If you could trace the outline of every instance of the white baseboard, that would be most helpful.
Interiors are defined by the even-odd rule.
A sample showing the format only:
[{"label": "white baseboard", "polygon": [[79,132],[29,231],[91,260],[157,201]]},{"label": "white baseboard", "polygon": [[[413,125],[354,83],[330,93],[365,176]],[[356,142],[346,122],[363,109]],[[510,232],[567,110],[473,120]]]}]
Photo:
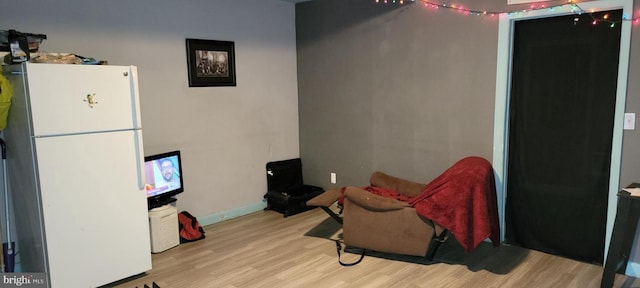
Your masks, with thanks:
[{"label": "white baseboard", "polygon": [[197,219],[201,226],[204,226],[216,223],[234,218],[252,213],[263,210],[267,207],[266,200],[261,201],[241,207],[225,211],[218,212],[213,214],[199,217]]}]

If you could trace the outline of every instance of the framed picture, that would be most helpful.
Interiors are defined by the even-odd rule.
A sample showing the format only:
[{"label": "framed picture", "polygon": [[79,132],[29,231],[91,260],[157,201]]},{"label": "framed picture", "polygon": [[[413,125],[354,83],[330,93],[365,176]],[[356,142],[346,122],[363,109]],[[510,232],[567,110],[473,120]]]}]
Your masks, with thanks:
[{"label": "framed picture", "polygon": [[205,40],[197,39],[186,39],[186,43],[188,67],[189,87],[226,86],[236,86],[234,42],[228,41]]}]

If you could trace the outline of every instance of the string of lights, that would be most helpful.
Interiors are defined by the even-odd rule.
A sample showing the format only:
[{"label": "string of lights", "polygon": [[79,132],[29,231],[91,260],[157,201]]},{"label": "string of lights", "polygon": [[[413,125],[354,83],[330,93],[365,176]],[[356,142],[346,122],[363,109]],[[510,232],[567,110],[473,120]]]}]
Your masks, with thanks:
[{"label": "string of lights", "polygon": [[[393,4],[405,4],[405,2],[420,3],[429,8],[438,9],[445,9],[452,10],[467,16],[479,16],[498,17],[502,15],[509,17],[539,10],[548,9],[552,10],[569,8],[574,14],[579,15],[585,14],[591,16],[591,24],[596,25],[600,23],[605,23],[612,27],[614,27],[624,21],[631,21],[634,25],[640,23],[640,17],[632,18],[627,15],[623,15],[622,19],[618,20],[609,19],[609,14],[605,14],[599,18],[594,16],[595,11],[587,11],[581,8],[577,3],[573,3],[573,0],[569,0],[569,2],[565,4],[547,6],[543,4],[537,4],[530,5],[528,9],[512,11],[483,11],[466,8],[461,5],[450,4],[450,5],[433,2],[426,0],[375,0],[376,3]],[[574,23],[580,20],[579,18],[575,18]]]}]

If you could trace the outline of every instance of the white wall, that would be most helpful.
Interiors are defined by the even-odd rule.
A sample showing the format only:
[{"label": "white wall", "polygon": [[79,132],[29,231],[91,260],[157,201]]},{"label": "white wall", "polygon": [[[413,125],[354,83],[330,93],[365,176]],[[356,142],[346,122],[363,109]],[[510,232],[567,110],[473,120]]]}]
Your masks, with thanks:
[{"label": "white wall", "polygon": [[[111,64],[138,66],[145,151],[147,155],[178,149],[182,151],[185,192],[178,196],[178,208],[188,212],[211,223],[231,215],[230,211],[259,209],[266,191],[265,165],[268,161],[299,157],[295,27],[295,4],[274,0],[237,0],[131,1],[63,0],[58,1],[10,1],[3,4],[0,10],[0,30],[15,29],[19,31],[46,34],[49,38],[42,43],[41,50],[49,52],[68,52],[107,61]],[[185,38],[235,41],[237,87],[188,88]]]}]

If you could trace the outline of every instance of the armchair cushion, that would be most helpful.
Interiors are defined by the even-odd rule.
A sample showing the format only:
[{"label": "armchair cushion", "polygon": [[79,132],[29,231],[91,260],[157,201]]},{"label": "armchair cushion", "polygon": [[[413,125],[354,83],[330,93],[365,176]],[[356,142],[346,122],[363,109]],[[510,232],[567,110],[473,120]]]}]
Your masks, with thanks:
[{"label": "armchair cushion", "polygon": [[332,205],[332,204],[340,199],[342,195],[342,193],[340,189],[330,189],[332,190],[328,190],[321,194],[311,199],[306,202],[307,206],[328,207]]},{"label": "armchair cushion", "polygon": [[383,188],[387,190],[391,190],[408,197],[413,197],[418,195],[422,193],[427,185],[423,184],[410,181],[396,177],[377,171],[371,174],[370,180],[371,186]]}]

